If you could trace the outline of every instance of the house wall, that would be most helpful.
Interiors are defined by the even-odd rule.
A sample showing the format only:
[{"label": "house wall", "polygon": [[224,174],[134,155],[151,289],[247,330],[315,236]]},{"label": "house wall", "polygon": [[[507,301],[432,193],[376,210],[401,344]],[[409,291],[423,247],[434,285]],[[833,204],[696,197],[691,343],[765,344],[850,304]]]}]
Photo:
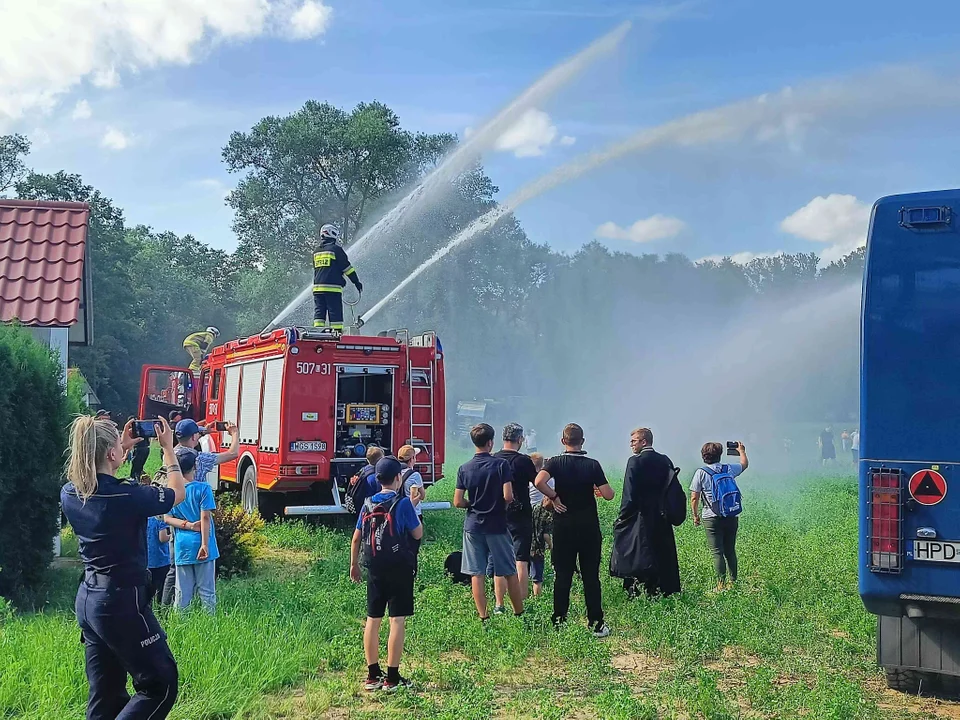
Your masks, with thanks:
[{"label": "house wall", "polygon": [[62,380],[64,388],[66,388],[68,360],[69,340],[69,328],[26,327],[26,329],[38,340],[53,350],[58,351],[62,372]]}]

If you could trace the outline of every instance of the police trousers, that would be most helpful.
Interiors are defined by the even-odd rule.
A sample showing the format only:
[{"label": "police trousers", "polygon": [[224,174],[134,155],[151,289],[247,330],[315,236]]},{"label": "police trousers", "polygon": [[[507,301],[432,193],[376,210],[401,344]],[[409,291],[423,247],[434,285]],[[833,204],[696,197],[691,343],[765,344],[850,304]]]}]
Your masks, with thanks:
[{"label": "police trousers", "polygon": [[336,330],[342,330],[344,325],[343,314],[342,292],[313,292],[315,309],[314,326],[318,328],[329,327]]},{"label": "police trousers", "polygon": [[[108,583],[98,582],[94,587],[86,581],[79,586],[75,607],[85,649],[85,661],[89,690],[86,718],[90,720],[161,720],[167,716],[176,701],[178,690],[178,668],[163,631],[152,611],[148,587],[117,587]],[[126,689],[128,673],[132,678],[135,695],[131,698]]]}]

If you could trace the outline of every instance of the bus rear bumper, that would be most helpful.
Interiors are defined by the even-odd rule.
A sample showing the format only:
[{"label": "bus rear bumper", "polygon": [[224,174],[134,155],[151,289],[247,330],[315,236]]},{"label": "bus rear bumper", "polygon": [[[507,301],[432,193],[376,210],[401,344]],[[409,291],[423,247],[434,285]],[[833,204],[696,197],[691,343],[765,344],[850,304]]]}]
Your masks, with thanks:
[{"label": "bus rear bumper", "polygon": [[904,668],[955,676],[960,676],[960,622],[938,619],[880,615],[878,619],[877,647],[878,651],[878,664],[885,668]]}]

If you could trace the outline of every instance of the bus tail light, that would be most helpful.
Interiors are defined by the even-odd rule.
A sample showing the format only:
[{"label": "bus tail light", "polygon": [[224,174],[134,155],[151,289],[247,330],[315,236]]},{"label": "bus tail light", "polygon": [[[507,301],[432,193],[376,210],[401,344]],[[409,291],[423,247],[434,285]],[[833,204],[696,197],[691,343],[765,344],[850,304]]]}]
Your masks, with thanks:
[{"label": "bus tail light", "polygon": [[872,572],[899,574],[902,569],[903,552],[902,515],[902,492],[901,471],[893,469],[870,469],[869,474],[869,524],[868,539],[870,550],[869,568]]}]

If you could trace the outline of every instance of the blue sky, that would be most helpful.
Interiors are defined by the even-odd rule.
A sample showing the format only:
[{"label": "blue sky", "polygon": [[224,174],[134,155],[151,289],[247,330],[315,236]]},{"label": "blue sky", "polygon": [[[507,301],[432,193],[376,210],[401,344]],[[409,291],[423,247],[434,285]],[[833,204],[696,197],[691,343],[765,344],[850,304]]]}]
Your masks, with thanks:
[{"label": "blue sky", "polygon": [[[650,4],[569,0],[403,0],[185,0],[177,17],[168,16],[159,0],[106,0],[102,5],[111,23],[93,13],[73,14],[70,0],[52,0],[29,8],[17,0],[0,0],[0,14],[25,31],[0,50],[0,131],[23,131],[35,141],[30,163],[39,171],[76,171],[123,207],[130,222],[189,234],[228,250],[235,244],[223,195],[237,179],[225,172],[219,154],[231,131],[247,129],[263,115],[291,113],[310,98],[347,106],[377,98],[395,109],[408,129],[460,133],[478,126],[545,72],[627,18],[635,25],[615,53],[603,58],[527,117],[507,150],[485,153],[485,166],[504,196],[560,164],[676,118],[790,87],[816,90],[826,82],[840,83],[839,95],[790,107],[781,123],[715,142],[674,143],[613,161],[524,204],[517,213],[531,238],[568,252],[597,237],[614,250],[664,253],[678,250],[692,257],[812,250],[836,257],[862,241],[869,205],[884,193],[955,186],[955,114],[960,104],[956,68],[959,8],[954,2],[928,0],[907,17],[900,2],[704,0]],[[886,67],[896,81],[876,77]]]}]

